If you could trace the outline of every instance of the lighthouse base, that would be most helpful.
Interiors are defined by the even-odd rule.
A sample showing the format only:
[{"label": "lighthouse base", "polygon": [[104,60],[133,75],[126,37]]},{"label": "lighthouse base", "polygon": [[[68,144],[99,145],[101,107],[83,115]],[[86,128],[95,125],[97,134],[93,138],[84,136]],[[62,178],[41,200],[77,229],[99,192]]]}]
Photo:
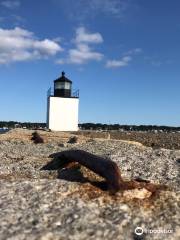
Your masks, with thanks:
[{"label": "lighthouse base", "polygon": [[49,98],[48,96],[47,113],[47,128],[53,131],[78,131],[78,112],[79,98],[67,98],[50,96]]}]

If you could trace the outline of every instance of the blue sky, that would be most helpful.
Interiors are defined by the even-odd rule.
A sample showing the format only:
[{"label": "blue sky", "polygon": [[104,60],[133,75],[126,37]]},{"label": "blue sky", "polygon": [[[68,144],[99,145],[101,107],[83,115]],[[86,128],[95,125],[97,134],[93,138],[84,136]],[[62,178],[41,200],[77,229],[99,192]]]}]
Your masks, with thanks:
[{"label": "blue sky", "polygon": [[80,88],[80,105],[79,118],[80,122],[91,122],[133,124],[150,124],[180,126],[180,13],[180,0],[153,0],[149,1],[141,0],[41,0],[34,1],[22,0],[0,0],[0,84],[1,88],[0,101],[0,120],[11,120],[41,122],[46,122],[46,91],[60,74],[63,69],[68,77],[73,81],[73,89]]}]

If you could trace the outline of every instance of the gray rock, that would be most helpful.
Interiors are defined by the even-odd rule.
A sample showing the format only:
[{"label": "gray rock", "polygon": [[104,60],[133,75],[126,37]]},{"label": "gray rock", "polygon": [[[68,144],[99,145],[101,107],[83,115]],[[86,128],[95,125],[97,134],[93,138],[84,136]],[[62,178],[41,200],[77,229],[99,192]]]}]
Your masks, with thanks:
[{"label": "gray rock", "polygon": [[[180,234],[179,229],[180,218],[179,175],[179,165],[176,160],[180,157],[180,150],[154,149],[136,144],[112,140],[93,140],[86,143],[75,145],[62,146],[54,143],[47,143],[35,145],[30,143],[25,143],[13,141],[1,141],[0,146],[0,209],[1,207],[0,216],[1,221],[0,226],[0,235],[2,240],[60,240],[64,239],[71,240],[101,240],[116,239],[120,240],[129,239],[165,239],[174,240],[179,239]],[[156,196],[150,200],[137,200],[131,201],[121,197],[114,197],[105,192],[99,190],[87,183],[74,182],[58,179],[58,171],[43,171],[39,170],[51,159],[47,156],[55,152],[65,150],[65,148],[76,148],[81,149],[110,158],[118,164],[124,178],[129,179],[139,177],[150,181],[154,183],[165,184],[169,186],[169,190],[162,191]],[[136,227],[142,227],[145,233],[140,237],[134,233]],[[167,233],[153,233],[152,230],[163,230]],[[171,233],[166,232],[171,229]]]}]

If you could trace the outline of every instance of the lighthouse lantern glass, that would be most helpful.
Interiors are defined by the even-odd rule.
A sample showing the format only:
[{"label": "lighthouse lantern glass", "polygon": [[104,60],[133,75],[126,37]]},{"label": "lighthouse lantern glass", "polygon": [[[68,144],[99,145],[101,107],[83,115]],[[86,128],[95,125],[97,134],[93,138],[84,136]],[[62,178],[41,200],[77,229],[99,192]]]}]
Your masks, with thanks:
[{"label": "lighthouse lantern glass", "polygon": [[71,89],[71,83],[69,82],[65,82],[65,89]]},{"label": "lighthouse lantern glass", "polygon": [[71,83],[67,82],[56,82],[55,85],[55,89],[69,89],[70,91],[71,87]]}]

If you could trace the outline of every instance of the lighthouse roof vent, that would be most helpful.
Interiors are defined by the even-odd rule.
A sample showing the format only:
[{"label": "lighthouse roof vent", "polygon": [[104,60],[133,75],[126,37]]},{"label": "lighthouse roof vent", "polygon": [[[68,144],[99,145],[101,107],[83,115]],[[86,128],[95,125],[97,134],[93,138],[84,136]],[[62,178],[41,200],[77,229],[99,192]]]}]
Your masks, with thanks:
[{"label": "lighthouse roof vent", "polygon": [[54,82],[67,82],[72,83],[72,81],[65,77],[65,73],[63,70],[62,73],[61,77],[57,78]]}]

